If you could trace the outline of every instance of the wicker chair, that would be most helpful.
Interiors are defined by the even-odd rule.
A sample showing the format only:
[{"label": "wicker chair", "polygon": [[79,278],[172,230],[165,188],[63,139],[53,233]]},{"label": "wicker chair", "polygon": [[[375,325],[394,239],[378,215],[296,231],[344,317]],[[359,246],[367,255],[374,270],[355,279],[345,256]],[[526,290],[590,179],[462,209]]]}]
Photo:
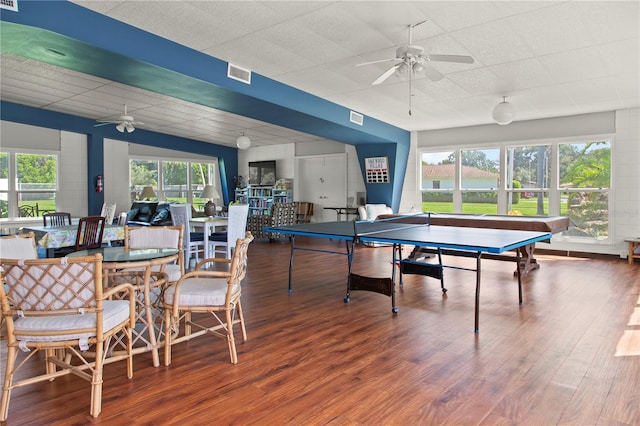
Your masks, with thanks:
[{"label": "wicker chair", "polygon": [[[169,283],[178,281],[185,271],[184,264],[184,258],[182,249],[183,245],[183,225],[174,225],[176,226],[130,227],[125,225],[125,236],[124,243],[125,249],[167,248],[174,248],[180,250],[177,264],[163,264],[152,266],[152,272],[164,272],[167,274]],[[136,271],[133,267],[128,271]]]},{"label": "wicker chair", "polygon": [[[247,255],[248,247],[253,238],[248,231],[245,238],[236,241],[232,259],[214,258],[205,259],[198,263],[195,270],[187,273],[174,285],[167,288],[164,293],[165,321],[165,366],[171,365],[171,345],[205,334],[214,334],[227,340],[232,364],[236,364],[238,360],[233,331],[234,324],[240,324],[244,342],[247,337],[241,305],[241,283],[246,273]],[[210,313],[217,320],[213,326],[209,324],[205,325],[192,321],[192,313]],[[201,268],[210,263],[219,263],[229,265],[229,271],[206,270]],[[184,335],[179,336],[180,322],[184,319]],[[192,327],[197,327],[197,331],[192,332]]]},{"label": "wicker chair", "polygon": [[[74,374],[91,382],[91,394],[90,415],[97,418],[101,410],[103,373],[103,364],[127,359],[127,374],[130,379],[133,375],[131,335],[134,324],[134,287],[127,283],[103,292],[102,273],[102,255],[97,255],[74,258],[55,258],[28,260],[0,259],[0,267],[5,271],[0,278],[0,306],[6,322],[8,352],[4,384],[0,406],[0,421],[7,420],[11,391],[15,388],[42,381],[51,381],[60,376]],[[108,347],[113,337],[120,332],[124,333],[128,342],[126,354],[106,358]],[[46,369],[44,373],[32,368],[24,368],[25,372],[17,373],[40,351],[44,351],[46,358]],[[108,300],[117,293],[128,294],[127,300]],[[25,354],[23,360],[16,362],[20,353]],[[37,374],[33,377],[25,377],[23,373]],[[87,351],[91,346],[95,347],[91,352]]]},{"label": "wicker chair", "polygon": [[264,227],[281,226],[291,225],[297,223],[297,205],[294,201],[290,203],[275,203],[272,205],[270,215],[253,215],[248,217],[247,222],[247,230],[249,230],[255,238],[267,238],[271,241],[276,238],[281,238],[285,237],[281,234],[265,232],[263,230]]}]

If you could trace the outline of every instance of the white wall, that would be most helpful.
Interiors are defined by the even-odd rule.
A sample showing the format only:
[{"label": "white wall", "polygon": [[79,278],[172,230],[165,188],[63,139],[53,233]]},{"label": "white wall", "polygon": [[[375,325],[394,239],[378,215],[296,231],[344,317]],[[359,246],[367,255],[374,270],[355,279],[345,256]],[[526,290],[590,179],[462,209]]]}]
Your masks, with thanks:
[{"label": "white wall", "polygon": [[32,152],[36,151],[48,153],[55,153],[59,155],[58,170],[58,182],[60,190],[56,202],[56,210],[70,212],[74,217],[85,216],[87,212],[87,150],[86,135],[5,121],[0,121],[0,145],[3,150],[10,150],[16,152]]},{"label": "white wall", "polygon": [[[311,142],[294,144],[292,143],[250,148],[246,150],[240,150],[238,156],[238,172],[246,180],[248,176],[248,162],[276,160],[276,178],[292,178],[295,189],[296,181],[294,174],[295,157],[310,156],[316,155],[323,156],[331,154],[347,153],[347,197],[355,197],[357,192],[365,192],[365,185],[361,174],[356,151],[354,146],[331,141]],[[303,198],[305,194],[300,194],[301,199],[294,201],[310,201]]]},{"label": "white wall", "polygon": [[131,201],[129,185],[129,143],[127,142],[109,139],[104,139],[104,199],[106,203],[116,203],[116,217],[122,212],[128,211],[131,205]]},{"label": "white wall", "polygon": [[[485,145],[489,143],[520,143],[543,140],[607,134],[613,135],[612,150],[612,185],[610,193],[611,206],[610,240],[604,243],[585,244],[554,237],[551,244],[543,247],[555,250],[613,254],[626,257],[627,253],[625,238],[640,236],[640,108],[633,109],[519,122],[515,122],[507,126],[490,125],[417,132],[418,143],[411,146],[410,162],[414,165],[411,176],[408,170],[404,186],[412,182],[418,182],[418,159],[415,150],[426,147],[438,149],[464,146]],[[408,203],[404,201],[405,191],[401,205],[406,208]],[[407,189],[406,196],[411,199],[411,194]]]}]

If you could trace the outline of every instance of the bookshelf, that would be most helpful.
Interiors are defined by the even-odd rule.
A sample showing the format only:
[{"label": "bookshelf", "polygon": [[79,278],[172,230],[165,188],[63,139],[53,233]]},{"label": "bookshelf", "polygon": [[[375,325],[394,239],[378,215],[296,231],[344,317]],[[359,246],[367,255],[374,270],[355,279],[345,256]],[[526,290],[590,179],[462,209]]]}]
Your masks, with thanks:
[{"label": "bookshelf", "polygon": [[235,200],[243,204],[249,204],[249,215],[269,215],[271,212],[271,207],[274,202],[279,203],[293,202],[293,192],[289,185],[288,187],[278,186],[250,185],[245,188],[236,188],[235,193]]}]

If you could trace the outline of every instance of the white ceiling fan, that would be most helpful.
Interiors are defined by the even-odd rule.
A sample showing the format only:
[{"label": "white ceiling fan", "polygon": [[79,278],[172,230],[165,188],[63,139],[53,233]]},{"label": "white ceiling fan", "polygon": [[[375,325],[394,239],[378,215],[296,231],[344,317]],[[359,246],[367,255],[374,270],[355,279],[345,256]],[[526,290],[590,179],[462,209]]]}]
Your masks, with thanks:
[{"label": "white ceiling fan", "polygon": [[144,123],[135,121],[133,116],[127,114],[127,107],[125,103],[124,108],[124,114],[119,116],[114,120],[97,120],[98,124],[94,125],[94,127],[103,126],[109,124],[115,124],[116,129],[123,134],[125,132],[130,133],[135,130],[135,126],[140,125],[144,125]]},{"label": "white ceiling fan", "polygon": [[428,21],[424,20],[415,24],[408,25],[408,41],[407,45],[396,48],[396,57],[387,59],[357,64],[356,66],[362,66],[385,62],[396,62],[373,82],[372,85],[377,85],[382,83],[386,80],[393,74],[395,74],[402,78],[408,78],[409,82],[410,101],[409,110],[409,115],[411,115],[411,86],[413,78],[416,76],[424,75],[432,81],[438,81],[445,77],[431,65],[431,62],[444,62],[463,63],[470,64],[474,63],[474,58],[466,55],[438,54],[425,54],[423,47],[412,44],[412,29]]}]

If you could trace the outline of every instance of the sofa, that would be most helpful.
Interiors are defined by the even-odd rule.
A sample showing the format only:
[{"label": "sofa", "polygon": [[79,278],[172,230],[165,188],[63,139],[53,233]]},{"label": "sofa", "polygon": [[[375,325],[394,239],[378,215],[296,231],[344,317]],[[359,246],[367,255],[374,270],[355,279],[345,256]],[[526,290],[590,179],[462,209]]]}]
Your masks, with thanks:
[{"label": "sofa", "polygon": [[172,220],[169,207],[170,202],[146,201],[135,201],[131,206],[129,211],[127,214],[127,224],[131,226],[161,226],[172,225]]},{"label": "sofa", "polygon": [[385,204],[366,204],[358,208],[359,220],[365,220],[372,221],[376,219],[379,215],[393,214],[393,210]]}]

